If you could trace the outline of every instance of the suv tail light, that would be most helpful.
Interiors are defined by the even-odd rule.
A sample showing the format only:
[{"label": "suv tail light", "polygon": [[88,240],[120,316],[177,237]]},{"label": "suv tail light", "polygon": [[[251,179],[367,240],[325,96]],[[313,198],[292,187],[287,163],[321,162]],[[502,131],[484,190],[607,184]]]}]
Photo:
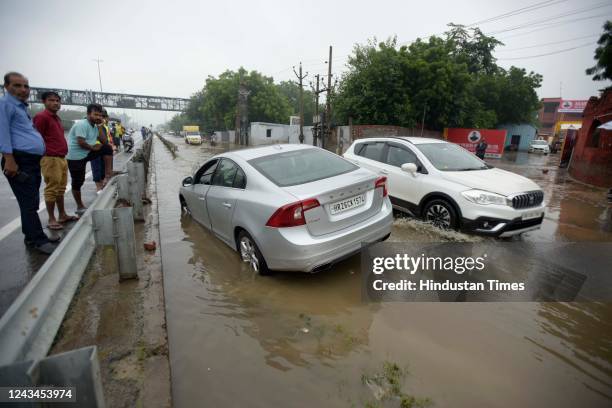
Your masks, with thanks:
[{"label": "suv tail light", "polygon": [[298,226],[306,224],[304,216],[305,211],[321,206],[317,199],[309,199],[298,202],[289,204],[279,208],[274,213],[267,222],[266,226],[278,228]]},{"label": "suv tail light", "polygon": [[377,179],[375,183],[375,188],[383,187],[383,197],[385,197],[388,195],[387,184],[387,177],[383,176]]}]

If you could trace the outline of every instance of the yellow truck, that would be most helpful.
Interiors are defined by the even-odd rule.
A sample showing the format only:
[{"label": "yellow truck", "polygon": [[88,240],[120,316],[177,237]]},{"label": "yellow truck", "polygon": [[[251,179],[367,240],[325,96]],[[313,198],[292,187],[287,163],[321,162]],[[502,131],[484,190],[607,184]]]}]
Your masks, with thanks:
[{"label": "yellow truck", "polygon": [[183,132],[184,139],[186,144],[202,144],[202,135],[201,137],[199,126],[195,125],[183,125]]}]

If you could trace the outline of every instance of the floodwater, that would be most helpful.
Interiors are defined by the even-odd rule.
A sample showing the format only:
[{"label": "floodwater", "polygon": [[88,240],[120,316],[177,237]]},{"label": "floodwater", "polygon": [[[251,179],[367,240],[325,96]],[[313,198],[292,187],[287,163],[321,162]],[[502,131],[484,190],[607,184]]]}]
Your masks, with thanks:
[{"label": "floodwater", "polygon": [[[199,163],[222,150],[179,143],[179,153],[174,159],[159,141],[155,140],[155,159],[157,175],[163,266],[174,405],[178,407],[204,406],[293,407],[399,407],[403,396],[406,406],[467,407],[513,407],[517,406],[560,407],[608,407],[612,405],[612,304],[593,303],[394,303],[366,304],[361,301],[359,256],[348,259],[329,271],[314,275],[281,273],[266,278],[253,275],[236,253],[179,210],[178,193],[180,182]],[[520,238],[532,241],[578,240],[611,241],[607,208],[596,191],[570,182],[553,169],[549,158],[520,156],[514,161],[500,161],[494,165],[523,172],[541,184],[550,199],[545,229]],[[441,233],[422,223],[404,219],[396,221],[391,240],[456,241],[477,241],[481,239],[457,233]],[[542,175],[537,160],[545,161],[550,173]]]}]

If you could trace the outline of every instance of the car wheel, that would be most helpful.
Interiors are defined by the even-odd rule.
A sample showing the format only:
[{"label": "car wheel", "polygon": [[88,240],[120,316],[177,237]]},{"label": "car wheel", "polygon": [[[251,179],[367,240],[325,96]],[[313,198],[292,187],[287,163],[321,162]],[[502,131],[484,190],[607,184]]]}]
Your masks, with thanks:
[{"label": "car wheel", "polygon": [[179,195],[179,198],[181,210],[183,210],[187,212],[190,212],[188,208],[187,204],[183,196],[181,195]]},{"label": "car wheel", "polygon": [[238,234],[238,246],[240,255],[243,262],[248,263],[251,270],[260,275],[269,275],[270,271],[263,256],[251,236],[244,230]]},{"label": "car wheel", "polygon": [[457,215],[455,210],[451,204],[447,201],[442,199],[434,199],[426,204],[423,213],[423,217],[425,221],[429,222],[435,226],[442,229],[456,229],[457,223]]}]

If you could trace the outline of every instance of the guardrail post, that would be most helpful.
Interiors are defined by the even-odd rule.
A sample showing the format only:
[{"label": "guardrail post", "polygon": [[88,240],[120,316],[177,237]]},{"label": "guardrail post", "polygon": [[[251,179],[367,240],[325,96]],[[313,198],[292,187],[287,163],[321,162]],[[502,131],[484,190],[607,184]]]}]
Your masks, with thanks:
[{"label": "guardrail post", "polygon": [[[19,362],[9,365],[0,367],[0,380],[5,387],[60,387],[71,388],[72,394],[71,401],[58,402],[49,404],[55,406],[71,406],[101,408],[105,408],[105,403],[96,345],[78,349],[32,361]],[[43,403],[34,403],[24,402],[23,404],[15,403],[9,405],[18,407],[31,407],[48,406]]]},{"label": "guardrail post", "polygon": [[119,280],[134,279],[138,279],[136,258],[134,222],[131,207],[121,207],[110,210],[93,210],[92,216],[95,237],[97,245],[113,245],[116,253],[119,273]]},{"label": "guardrail post", "polygon": [[113,223],[115,235],[115,245],[117,253],[119,268],[120,280],[138,278],[137,271],[135,244],[135,237],[134,224],[132,212],[132,208],[128,207],[116,208],[112,210],[113,216]]},{"label": "guardrail post", "polygon": [[139,170],[138,169],[139,165],[142,166],[142,163],[127,162],[127,166],[128,174],[128,179],[130,198],[129,200],[132,204],[134,220],[144,220],[143,206],[142,201],[142,193],[144,189],[144,185],[139,184],[138,174]]},{"label": "guardrail post", "polygon": [[121,176],[117,176],[117,181],[118,199],[124,200],[129,202],[130,198],[129,187],[129,182],[128,175],[119,175]]}]

